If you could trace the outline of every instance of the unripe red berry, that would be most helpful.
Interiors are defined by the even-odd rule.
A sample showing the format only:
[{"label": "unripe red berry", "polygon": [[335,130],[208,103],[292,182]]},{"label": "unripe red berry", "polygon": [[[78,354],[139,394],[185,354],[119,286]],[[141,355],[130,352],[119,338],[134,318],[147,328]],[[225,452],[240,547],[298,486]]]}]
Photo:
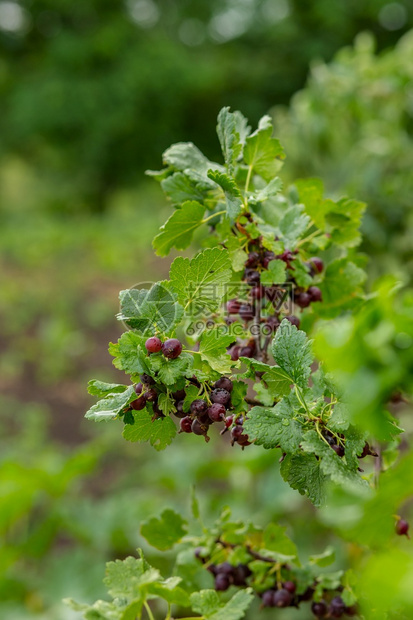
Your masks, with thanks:
[{"label": "unripe red berry", "polygon": [[162,347],[162,343],[160,339],[157,337],[152,337],[148,339],[147,339],[145,343],[145,347],[149,353],[155,353],[161,351]]},{"label": "unripe red berry", "polygon": [[139,396],[136,400],[132,401],[130,405],[134,410],[138,411],[144,409],[146,405],[146,399],[143,397],[145,396]]},{"label": "unripe red berry", "polygon": [[182,345],[180,341],[176,338],[172,338],[165,341],[162,346],[162,352],[165,357],[169,359],[176,359],[181,354],[182,350]]},{"label": "unripe red berry", "polygon": [[403,519],[399,519],[396,524],[396,533],[401,536],[404,535],[408,536],[409,527],[409,523],[405,520]]}]

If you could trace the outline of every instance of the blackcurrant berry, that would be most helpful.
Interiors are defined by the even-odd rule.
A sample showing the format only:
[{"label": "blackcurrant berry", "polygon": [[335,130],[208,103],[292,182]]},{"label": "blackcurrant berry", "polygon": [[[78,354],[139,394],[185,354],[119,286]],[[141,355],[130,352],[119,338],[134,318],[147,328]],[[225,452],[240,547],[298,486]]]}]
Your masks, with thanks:
[{"label": "blackcurrant berry", "polygon": [[231,435],[233,439],[237,441],[243,434],[243,430],[242,426],[238,425],[235,425],[231,430]]},{"label": "blackcurrant berry", "polygon": [[299,328],[300,324],[300,320],[296,316],[292,315],[289,315],[285,317],[290,323],[298,328]]},{"label": "blackcurrant berry", "polygon": [[240,357],[252,358],[254,355],[254,349],[250,346],[245,346],[247,347],[242,347],[240,350]]},{"label": "blackcurrant berry", "polygon": [[152,388],[150,389],[148,389],[143,395],[146,401],[154,402],[157,398],[158,397],[158,393]]},{"label": "blackcurrant berry", "polygon": [[192,424],[193,420],[190,416],[186,416],[180,420],[180,431],[186,433],[192,433]]},{"label": "blackcurrant berry", "polygon": [[208,415],[211,421],[214,422],[220,422],[224,420],[225,418],[226,410],[224,405],[217,403],[213,403],[208,409]]},{"label": "blackcurrant berry", "polygon": [[272,590],[268,590],[263,593],[262,598],[262,603],[264,607],[273,607],[274,605],[274,596],[275,592]]},{"label": "blackcurrant berry", "polygon": [[316,302],[321,302],[322,300],[322,294],[321,290],[317,287],[316,286],[312,286],[308,288],[307,294],[311,296],[311,301]]},{"label": "blackcurrant berry", "polygon": [[267,251],[264,253],[264,257],[262,261],[262,266],[266,269],[268,269],[268,266],[270,262],[276,258],[275,253],[271,251]]},{"label": "blackcurrant berry", "polygon": [[248,257],[245,263],[245,267],[249,268],[253,268],[257,266],[260,259],[260,257],[258,253],[253,251],[249,253]]},{"label": "blackcurrant berry", "polygon": [[193,433],[200,436],[205,435],[207,431],[207,427],[201,423],[198,419],[195,418],[192,422],[191,429]]},{"label": "blackcurrant berry", "polygon": [[225,427],[228,428],[232,425],[233,421],[233,415],[229,415],[225,420]]},{"label": "blackcurrant berry", "polygon": [[324,618],[327,616],[328,610],[327,604],[322,600],[318,602],[313,602],[311,608],[312,612],[316,617],[317,618]]},{"label": "blackcurrant berry", "polygon": [[206,401],[202,399],[197,399],[193,401],[192,402],[190,406],[191,413],[196,416],[202,415],[202,414],[206,413],[207,409],[208,409],[208,405]]},{"label": "blackcurrant berry", "polygon": [[141,394],[143,389],[143,384],[141,383],[139,383],[134,386],[135,392],[137,395]]},{"label": "blackcurrant berry", "polygon": [[324,269],[324,265],[323,260],[317,257],[313,257],[309,259],[309,260],[310,265],[313,267],[316,272],[321,273]]},{"label": "blackcurrant berry", "polygon": [[228,314],[238,314],[241,306],[241,302],[236,299],[232,299],[227,302],[227,310]]},{"label": "blackcurrant berry", "polygon": [[260,280],[260,275],[258,271],[251,269],[247,269],[245,272],[245,276],[244,276],[247,283],[251,285],[259,284]]},{"label": "blackcurrant berry", "polygon": [[231,576],[234,570],[234,566],[228,562],[223,562],[217,566],[217,570],[219,574],[224,574],[228,576]]},{"label": "blackcurrant berry", "polygon": [[155,384],[155,380],[149,375],[145,373],[140,376],[140,378],[142,383],[146,386],[150,386]]},{"label": "blackcurrant berry", "polygon": [[240,564],[234,568],[233,573],[233,579],[234,585],[241,586],[246,586],[246,579],[253,573],[246,564]]},{"label": "blackcurrant berry", "polygon": [[216,577],[215,580],[215,589],[218,591],[227,591],[231,584],[231,581],[227,575],[219,573]]},{"label": "blackcurrant berry", "polygon": [[251,296],[253,299],[260,300],[264,297],[265,293],[265,288],[261,285],[257,286],[256,286],[251,289]]},{"label": "blackcurrant berry", "polygon": [[405,520],[403,519],[399,519],[396,524],[396,533],[400,536],[404,535],[408,536],[409,527],[409,523]]},{"label": "blackcurrant berry", "polygon": [[231,395],[229,391],[223,388],[217,388],[211,391],[211,399],[213,403],[217,403],[220,404],[225,405],[229,403],[231,398]]},{"label": "blackcurrant berry", "polygon": [[185,399],[186,393],[184,389],[180,390],[179,390],[173,393],[172,392],[172,397],[173,397],[175,401],[181,401]]},{"label": "blackcurrant berry", "polygon": [[200,562],[205,563],[206,561],[206,560],[204,556],[203,557],[204,549],[203,547],[199,547],[194,550],[194,554],[195,556]]},{"label": "blackcurrant berry", "polygon": [[294,295],[294,302],[301,308],[305,308],[309,306],[312,300],[311,296],[307,293],[303,292],[299,293]]},{"label": "blackcurrant berry", "polygon": [[253,319],[255,314],[254,313],[254,307],[249,304],[243,304],[240,306],[239,313],[240,317],[245,321],[248,321]]},{"label": "blackcurrant berry", "polygon": [[345,611],[345,615],[352,617],[356,616],[358,613],[358,609],[357,605],[353,605],[351,606],[346,606]]},{"label": "blackcurrant berry", "polygon": [[292,600],[292,596],[290,592],[283,588],[274,592],[273,601],[274,606],[277,607],[282,608],[287,607],[291,604]]},{"label": "blackcurrant berry", "polygon": [[341,445],[333,445],[332,448],[339,457],[343,457],[345,453],[345,450],[343,446]]},{"label": "blackcurrant berry", "polygon": [[330,616],[334,618],[340,618],[344,615],[345,609],[345,605],[341,597],[337,596],[332,599],[330,603],[329,612]]},{"label": "blackcurrant berry", "polygon": [[232,392],[233,388],[233,383],[229,378],[225,377],[222,377],[216,381],[213,386],[215,388],[221,388],[225,389],[229,392]]},{"label": "blackcurrant berry", "polygon": [[135,410],[138,411],[144,409],[146,405],[146,401],[144,397],[145,396],[139,396],[137,399],[132,402],[131,402],[130,406]]},{"label": "blackcurrant berry", "polygon": [[283,583],[283,588],[292,594],[294,594],[296,590],[296,583],[292,581],[287,581]]},{"label": "blackcurrant berry", "polygon": [[150,338],[146,340],[145,345],[146,348],[149,353],[155,353],[161,351],[162,345],[162,344],[161,340],[157,337],[150,337]]},{"label": "blackcurrant berry", "polygon": [[240,351],[241,347],[237,346],[235,346],[230,349],[230,356],[232,361],[238,361],[238,360],[240,356]]},{"label": "blackcurrant berry", "polygon": [[176,338],[172,338],[165,341],[162,346],[162,352],[165,357],[169,359],[176,359],[181,354],[182,350],[182,345],[180,341]]},{"label": "blackcurrant berry", "polygon": [[183,400],[177,402],[176,407],[175,416],[178,418],[184,418],[187,414],[185,413],[183,408],[184,402]]}]

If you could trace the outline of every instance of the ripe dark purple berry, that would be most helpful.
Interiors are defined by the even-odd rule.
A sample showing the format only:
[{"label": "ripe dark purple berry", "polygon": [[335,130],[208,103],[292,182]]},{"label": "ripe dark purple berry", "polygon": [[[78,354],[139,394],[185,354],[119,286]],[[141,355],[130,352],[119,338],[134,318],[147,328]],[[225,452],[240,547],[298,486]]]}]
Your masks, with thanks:
[{"label": "ripe dark purple berry", "polygon": [[141,383],[139,383],[134,386],[135,393],[139,395],[140,393],[141,395],[143,388],[143,384]]},{"label": "ripe dark purple berry", "polygon": [[232,361],[238,361],[240,354],[241,347],[239,346],[235,346],[231,348],[229,352]]},{"label": "ripe dark purple berry", "polygon": [[155,353],[161,351],[162,347],[162,343],[160,339],[157,337],[150,337],[150,338],[146,340],[145,345],[146,348],[149,353]]},{"label": "ripe dark purple berry", "polygon": [[316,617],[321,619],[326,617],[328,612],[328,608],[326,603],[322,600],[318,602],[313,602],[311,608],[312,612]]},{"label": "ripe dark purple berry", "polygon": [[192,433],[192,424],[193,420],[190,416],[186,416],[180,420],[180,431],[186,433]]},{"label": "ripe dark purple berry", "polygon": [[333,445],[332,448],[339,457],[343,457],[345,453],[345,450],[343,446],[341,445]]},{"label": "ripe dark purple berry", "polygon": [[247,578],[253,573],[246,564],[240,564],[234,568],[233,573],[233,579],[234,585],[241,586],[245,586]]},{"label": "ripe dark purple berry", "polygon": [[231,580],[230,579],[227,575],[220,573],[216,575],[215,582],[215,589],[218,591],[227,591],[231,584]]},{"label": "ripe dark purple berry", "polygon": [[234,568],[234,566],[228,562],[224,562],[218,565],[217,566],[217,572],[220,574],[224,574],[228,576],[231,576],[233,572]]},{"label": "ripe dark purple berry", "polygon": [[179,390],[173,393],[172,394],[173,397],[175,401],[180,401],[185,399],[186,393],[184,389],[180,390]]},{"label": "ripe dark purple berry", "polygon": [[264,257],[262,261],[262,266],[266,269],[268,269],[268,266],[270,262],[276,258],[275,253],[271,251],[267,251],[264,253]]},{"label": "ripe dark purple berry", "polygon": [[312,300],[311,296],[307,293],[303,292],[299,293],[294,295],[294,302],[301,308],[305,308],[309,306]]},{"label": "ripe dark purple berry", "polygon": [[321,273],[324,269],[324,265],[323,260],[317,257],[313,257],[309,259],[310,266],[312,266],[313,267],[315,272]]},{"label": "ripe dark purple berry", "polygon": [[356,616],[358,613],[358,609],[357,605],[353,605],[351,606],[346,606],[345,611],[345,615],[352,617]]},{"label": "ripe dark purple berry", "polygon": [[274,592],[273,601],[273,605],[276,607],[283,608],[287,607],[291,604],[292,600],[292,596],[290,592],[283,588]]},{"label": "ripe dark purple berry", "polygon": [[341,597],[337,596],[332,599],[330,603],[329,612],[330,616],[334,618],[340,618],[344,615],[345,611],[345,605]]},{"label": "ripe dark purple berry", "polygon": [[294,594],[296,590],[296,583],[292,581],[287,581],[283,583],[283,588],[292,594]]},{"label": "ripe dark purple berry", "polygon": [[206,435],[207,429],[207,427],[203,424],[196,418],[192,421],[191,429],[194,434],[201,436]]},{"label": "ripe dark purple berry", "polygon": [[232,414],[225,419],[225,427],[228,428],[232,425],[234,416]]},{"label": "ripe dark purple berry", "polygon": [[248,257],[245,263],[245,267],[249,268],[253,268],[257,266],[260,259],[260,257],[258,253],[253,251],[249,253]]},{"label": "ripe dark purple berry", "polygon": [[144,392],[143,396],[146,401],[154,402],[157,398],[158,397],[158,393],[152,388]]},{"label": "ripe dark purple berry", "polygon": [[241,302],[236,299],[232,299],[227,302],[227,310],[228,314],[238,314],[241,306]]},{"label": "ripe dark purple berry", "polygon": [[224,405],[217,403],[213,403],[208,409],[208,415],[211,421],[214,422],[220,422],[224,420],[225,418],[226,410]]},{"label": "ripe dark purple berry", "polygon": [[176,409],[175,416],[178,418],[184,418],[187,414],[185,413],[183,408],[184,402],[183,400],[179,401],[178,401],[176,405]]},{"label": "ripe dark purple berry", "polygon": [[273,607],[274,605],[274,596],[275,592],[272,590],[268,590],[263,593],[262,598],[262,603],[264,607]]},{"label": "ripe dark purple berry", "polygon": [[253,299],[260,300],[265,296],[265,288],[261,285],[257,286],[256,286],[251,289],[251,296]]},{"label": "ripe dark purple berry", "polygon": [[312,303],[313,302],[321,302],[322,300],[322,294],[321,289],[315,286],[310,286],[307,292],[309,296],[310,295]]},{"label": "ripe dark purple berry", "polygon": [[229,392],[232,392],[233,388],[233,383],[229,378],[225,377],[222,377],[216,381],[213,386],[215,388],[221,388],[225,389]]},{"label": "ripe dark purple berry", "polygon": [[229,403],[231,398],[231,395],[229,391],[223,388],[217,388],[211,391],[211,399],[213,403],[217,403],[220,404],[225,405]]},{"label": "ripe dark purple berry", "polygon": [[240,306],[239,313],[240,316],[244,321],[248,321],[253,319],[255,314],[253,306],[249,304],[243,304]]},{"label": "ripe dark purple berry", "polygon": [[237,425],[233,427],[231,431],[231,435],[234,440],[238,440],[238,439],[243,433],[243,429],[241,425]]},{"label": "ripe dark purple berry", "polygon": [[259,284],[260,280],[260,276],[259,272],[253,269],[247,269],[245,272],[245,279],[248,284],[253,285]]},{"label": "ripe dark purple berry", "polygon": [[140,378],[142,383],[146,386],[150,386],[155,384],[155,380],[149,375],[145,373],[140,376]]},{"label": "ripe dark purple berry", "polygon": [[405,535],[409,538],[409,524],[406,520],[402,519],[399,519],[396,524],[395,528],[396,532],[399,536]]},{"label": "ripe dark purple berry", "polygon": [[240,357],[244,357],[251,358],[254,356],[254,349],[250,346],[245,346],[240,349]]},{"label": "ripe dark purple berry", "polygon": [[289,315],[285,317],[290,323],[298,328],[299,328],[300,324],[300,320],[296,316],[292,315]]},{"label": "ripe dark purple berry", "polygon": [[165,341],[162,346],[162,352],[165,357],[169,359],[176,359],[181,354],[182,350],[182,345],[180,341],[176,338],[172,338]]},{"label": "ripe dark purple berry", "polygon": [[208,405],[206,401],[202,399],[197,399],[193,401],[192,402],[190,406],[191,413],[196,416],[199,416],[205,413],[206,413],[207,409],[208,409]]},{"label": "ripe dark purple berry", "polygon": [[146,401],[144,397],[145,396],[139,396],[137,399],[132,402],[131,402],[130,406],[135,410],[138,411],[144,409],[146,405]]}]

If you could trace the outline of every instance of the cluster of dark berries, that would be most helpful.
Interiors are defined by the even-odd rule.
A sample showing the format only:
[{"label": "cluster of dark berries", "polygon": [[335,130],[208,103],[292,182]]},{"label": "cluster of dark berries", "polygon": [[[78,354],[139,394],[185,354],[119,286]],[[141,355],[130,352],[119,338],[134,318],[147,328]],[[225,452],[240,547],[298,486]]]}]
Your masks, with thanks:
[{"label": "cluster of dark berries", "polygon": [[[135,391],[138,396],[139,397],[129,404],[131,408],[137,411],[144,409],[147,403],[151,402],[154,413],[154,419],[165,416],[158,406],[158,401],[159,391],[155,381],[149,374],[142,374],[140,377],[141,381],[134,386]],[[127,420],[125,417],[125,423]]]},{"label": "cluster of dark berries", "polygon": [[358,614],[357,606],[346,606],[341,596],[336,596],[331,599],[329,603],[324,600],[314,601],[312,604],[311,609],[315,617],[320,619],[329,618],[341,618],[344,616],[354,617]]},{"label": "cluster of dark berries", "polygon": [[247,564],[239,564],[234,566],[227,562],[225,562],[217,565],[209,564],[208,569],[214,577],[215,581],[215,590],[220,591],[225,591],[232,585],[243,587],[247,586],[247,578],[252,575],[252,573]]},{"label": "cluster of dark berries", "polygon": [[410,538],[409,533],[409,523],[405,520],[401,518],[398,518],[395,526],[395,530],[397,534],[397,535],[401,536],[405,535],[408,538]]},{"label": "cluster of dark berries", "polygon": [[243,425],[245,419],[244,415],[240,415],[236,417],[234,416],[228,416],[225,421],[225,427],[221,433],[222,434],[226,433],[231,427],[231,444],[233,445],[236,443],[243,448],[251,444],[248,435],[244,432]]},{"label": "cluster of dark berries", "polygon": [[156,353],[161,352],[166,358],[171,359],[175,359],[181,355],[182,349],[182,343],[178,339],[174,338],[168,339],[163,343],[158,337],[154,336],[147,339],[145,343],[145,346],[149,354],[150,353]]},{"label": "cluster of dark berries", "polygon": [[184,413],[184,400],[176,402],[177,415],[180,419],[180,432],[189,433],[204,436],[205,440],[209,442],[208,431],[210,426],[214,423],[224,422],[227,425],[232,416],[228,415],[228,410],[232,408],[231,399],[231,393],[233,389],[233,383],[228,377],[222,377],[213,384],[207,400],[203,398],[199,398],[192,401],[190,405],[190,412]]}]

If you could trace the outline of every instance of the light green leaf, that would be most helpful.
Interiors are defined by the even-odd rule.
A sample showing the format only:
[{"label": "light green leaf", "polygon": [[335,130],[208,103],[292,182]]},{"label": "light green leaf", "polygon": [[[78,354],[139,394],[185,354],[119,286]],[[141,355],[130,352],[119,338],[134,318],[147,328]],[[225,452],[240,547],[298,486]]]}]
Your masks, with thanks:
[{"label": "light green leaf", "polygon": [[152,354],[149,358],[148,362],[153,372],[158,372],[159,380],[165,385],[170,386],[174,385],[179,379],[187,373],[188,369],[192,367],[193,363],[193,357],[191,354],[183,352],[178,358],[170,360],[166,359],[162,354]]},{"label": "light green leaf", "polygon": [[226,350],[229,345],[233,343],[235,338],[232,334],[223,335],[219,329],[211,329],[203,332],[200,342],[199,352],[202,359],[208,362],[211,367],[218,372],[223,373],[229,373],[235,364],[227,353]]},{"label": "light green leaf", "polygon": [[240,214],[243,208],[243,205],[240,191],[234,179],[228,175],[215,170],[208,170],[208,177],[221,187],[225,194],[228,216],[232,221]]},{"label": "light green leaf", "polygon": [[329,200],[329,206],[335,205],[325,214],[325,219],[327,226],[327,231],[330,233],[332,242],[347,247],[354,247],[360,244],[361,238],[359,230],[362,216],[366,208],[366,204],[349,198],[342,198],[336,204]]},{"label": "light green leaf", "polygon": [[142,523],[140,531],[142,535],[150,545],[162,551],[170,549],[176,544],[180,542],[182,538],[187,532],[187,522],[177,513],[170,509],[166,509],[161,514],[159,518],[154,517]]},{"label": "light green leaf", "polygon": [[153,246],[159,256],[166,256],[173,247],[179,250],[185,249],[190,245],[194,231],[202,224],[205,210],[205,207],[196,201],[188,201],[183,203],[181,208],[176,210],[161,228],[159,233],[155,238],[153,242]]},{"label": "light green leaf", "polygon": [[225,162],[228,168],[229,173],[233,174],[236,161],[241,153],[242,149],[242,145],[239,132],[240,122],[240,118],[239,114],[231,113],[229,107],[223,107],[219,113],[218,117],[217,132]]},{"label": "light green leaf", "polygon": [[121,393],[112,394],[101,400],[90,408],[85,415],[86,418],[96,421],[109,421],[117,417],[129,403],[136,399],[136,395],[133,384]]},{"label": "light green leaf", "polygon": [[212,167],[217,168],[221,168],[219,165],[209,161],[201,151],[191,142],[187,142],[185,143],[177,143],[168,148],[163,155],[163,160],[165,164],[171,166],[177,170],[185,173],[189,177],[193,178],[195,177],[190,173],[195,172],[208,183],[207,174],[208,169]]},{"label": "light green leaf", "polygon": [[346,258],[342,258],[335,260],[329,264],[326,270],[323,282],[320,285],[323,298],[323,303],[318,305],[317,312],[320,316],[324,316],[328,318],[332,318],[342,313],[346,310],[353,308],[363,300],[363,285],[366,279],[366,273]]},{"label": "light green leaf", "polygon": [[110,343],[109,348],[109,353],[116,358],[112,361],[116,368],[124,371],[129,374],[140,374],[148,372],[147,357],[143,347],[144,347],[145,338],[131,331],[129,331],[122,334],[117,343]]},{"label": "light green leaf", "polygon": [[137,442],[149,441],[152,446],[158,451],[166,448],[172,441],[176,434],[176,428],[174,423],[169,416],[153,420],[149,412],[144,411],[133,411],[134,423],[125,425],[123,433],[123,437],[128,441]]},{"label": "light green leaf", "polygon": [[307,387],[311,369],[313,358],[311,350],[311,343],[304,332],[299,330],[286,319],[284,319],[278,329],[275,337],[272,343],[272,352],[275,360],[279,367],[291,378],[292,382],[303,388]]},{"label": "light green leaf", "polygon": [[293,205],[288,208],[281,219],[278,226],[281,239],[282,239],[286,247],[292,250],[296,247],[297,241],[301,238],[308,227],[310,220],[309,216],[305,214],[302,205]]},{"label": "light green leaf", "polygon": [[213,248],[202,251],[193,259],[178,257],[173,261],[170,271],[170,282],[180,301],[187,311],[191,305],[191,310],[202,313],[205,308],[213,310],[218,308],[225,293],[225,284],[229,284],[232,274],[229,253],[225,249]]},{"label": "light green leaf", "polygon": [[275,523],[270,523],[265,529],[263,543],[265,549],[274,552],[280,557],[276,558],[280,561],[285,561],[292,560],[298,557],[297,547],[293,542],[286,534],[286,527],[283,527]]},{"label": "light green leaf", "polygon": [[283,187],[283,183],[279,177],[274,177],[265,187],[257,191],[252,194],[254,199],[258,202],[262,202],[276,195],[281,191]]},{"label": "light green leaf", "polygon": [[320,567],[326,567],[334,563],[335,559],[335,550],[332,546],[328,546],[322,554],[313,555],[309,556],[309,562]]},{"label": "light green leaf", "polygon": [[239,591],[225,604],[221,603],[219,596],[214,590],[203,590],[199,592],[194,592],[190,598],[192,608],[195,612],[200,614],[207,620],[239,620],[244,617],[246,611],[250,605],[253,599],[252,589],[248,588],[247,589]]},{"label": "light green leaf", "polygon": [[300,494],[307,495],[315,506],[320,506],[324,504],[325,500],[325,494],[324,487],[326,478],[320,467],[320,463],[313,454],[297,454],[295,455],[287,454],[281,464],[280,471],[283,478],[293,489],[298,490]]},{"label": "light green leaf", "polygon": [[277,139],[272,137],[273,129],[271,117],[265,116],[259,121],[258,129],[247,138],[244,150],[244,158],[247,164],[252,167],[253,171],[259,175],[268,182],[271,181],[276,174],[280,166],[278,159],[286,157],[284,151],[280,143]]},{"label": "light green leaf", "polygon": [[179,205],[184,202],[189,201],[193,201],[202,202],[204,198],[203,189],[200,184],[195,182],[182,172],[176,172],[161,181],[161,186],[166,195],[170,198],[173,204]]},{"label": "light green leaf", "polygon": [[300,179],[294,182],[294,184],[298,191],[300,202],[304,204],[305,212],[309,215],[311,219],[320,229],[324,230],[324,215],[327,210],[323,200],[324,187],[321,179],[315,178],[310,178],[306,179]]},{"label": "light green leaf", "polygon": [[273,284],[281,284],[285,283],[286,279],[286,265],[284,261],[278,259],[274,259],[268,263],[268,269],[263,271],[261,275],[261,284],[265,286],[270,286]]},{"label": "light green leaf", "polygon": [[284,452],[293,453],[298,452],[302,436],[302,428],[298,421],[294,420],[294,412],[288,400],[284,399],[272,408],[267,408],[256,406],[249,411],[247,420],[244,423],[244,429],[251,441],[254,441],[257,445],[261,445],[266,449],[270,449],[280,447]]},{"label": "light green leaf", "polygon": [[106,563],[106,573],[104,581],[110,595],[114,598],[125,598],[132,599],[140,597],[142,587],[154,582],[161,578],[159,571],[148,566],[145,560],[129,556],[124,560],[117,560]]},{"label": "light green leaf", "polygon": [[88,393],[95,396],[101,397],[105,397],[112,394],[125,392],[129,387],[125,385],[107,383],[97,380],[92,380],[88,382]]}]

